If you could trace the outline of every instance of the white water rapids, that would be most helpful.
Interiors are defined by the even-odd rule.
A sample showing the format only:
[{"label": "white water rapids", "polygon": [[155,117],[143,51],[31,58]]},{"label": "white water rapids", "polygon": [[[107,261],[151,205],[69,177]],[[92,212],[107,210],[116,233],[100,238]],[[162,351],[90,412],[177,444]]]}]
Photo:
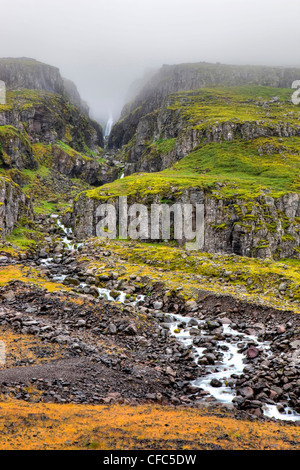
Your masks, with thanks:
[{"label": "white water rapids", "polygon": [[[223,355],[222,360],[218,360],[215,365],[206,366],[206,370],[211,371],[206,375],[199,378],[192,382],[193,385],[207,392],[219,402],[226,404],[230,404],[236,395],[233,389],[228,385],[231,375],[242,375],[245,366],[244,361],[246,356],[240,352],[240,343],[244,342],[254,344],[258,348],[263,348],[267,353],[270,348],[269,342],[258,341],[256,337],[248,335],[235,331],[228,325],[223,325],[223,333],[225,340],[218,341],[218,349]],[[170,325],[171,334],[180,342],[187,346],[192,346],[192,352],[195,362],[203,356],[204,347],[198,347],[193,344],[194,336],[190,334],[191,327],[187,326],[191,320],[196,321],[200,329],[202,338],[210,334],[202,328],[206,320],[198,320],[193,317],[184,317],[179,315],[167,314],[172,321]],[[288,407],[281,414],[275,405],[264,404],[263,410],[265,417],[274,418],[281,420],[300,421],[300,416]],[[210,384],[214,378],[223,383],[221,387],[215,387]]]}]

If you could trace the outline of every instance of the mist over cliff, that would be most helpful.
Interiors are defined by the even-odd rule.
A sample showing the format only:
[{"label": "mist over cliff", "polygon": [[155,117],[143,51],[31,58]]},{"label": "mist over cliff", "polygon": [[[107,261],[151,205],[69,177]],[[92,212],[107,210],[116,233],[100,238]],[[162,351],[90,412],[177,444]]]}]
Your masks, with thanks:
[{"label": "mist over cliff", "polygon": [[253,0],[249,1],[233,0],[212,0],[208,2],[201,0],[143,0],[113,0],[109,2],[90,0],[84,2],[71,0],[58,1],[16,0],[12,3],[6,2],[1,5],[1,17],[13,19],[13,28],[11,21],[2,21],[0,35],[0,57],[32,57],[42,62],[58,67],[62,75],[76,83],[79,93],[88,104],[94,117],[106,121],[112,111],[116,121],[127,98],[132,82],[143,78],[148,69],[158,69],[164,64],[207,61],[212,63],[295,66],[299,65],[298,53],[300,4],[292,0]]}]

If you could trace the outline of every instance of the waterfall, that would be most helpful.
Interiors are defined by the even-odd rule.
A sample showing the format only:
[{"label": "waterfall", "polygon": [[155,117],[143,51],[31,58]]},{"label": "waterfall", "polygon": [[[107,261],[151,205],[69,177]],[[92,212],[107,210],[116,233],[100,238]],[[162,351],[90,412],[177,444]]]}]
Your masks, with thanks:
[{"label": "waterfall", "polygon": [[105,133],[104,137],[108,137],[111,131],[113,123],[113,118],[111,114],[110,115],[106,125]]}]

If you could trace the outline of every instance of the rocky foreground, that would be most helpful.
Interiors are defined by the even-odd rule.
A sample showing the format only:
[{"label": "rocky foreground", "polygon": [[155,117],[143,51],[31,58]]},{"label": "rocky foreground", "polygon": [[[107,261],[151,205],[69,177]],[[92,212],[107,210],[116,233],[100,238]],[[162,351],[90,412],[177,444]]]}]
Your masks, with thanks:
[{"label": "rocky foreground", "polygon": [[[186,300],[179,290],[170,292],[163,283],[145,276],[132,275],[124,277],[117,267],[118,256],[105,248],[96,250],[94,261],[100,262],[106,269],[88,268],[84,261],[93,255],[90,243],[77,248],[73,240],[67,240],[61,227],[56,226],[56,231],[61,234],[54,245],[50,245],[35,254],[22,254],[22,261],[12,258],[6,253],[0,259],[2,273],[15,270],[24,276],[23,280],[8,280],[0,289],[1,308],[0,313],[0,328],[7,351],[6,363],[0,372],[1,392],[2,401],[13,398],[30,402],[94,404],[143,404],[150,403],[194,407],[221,404],[214,395],[201,387],[201,379],[221,369],[224,353],[233,345],[237,345],[238,354],[243,354],[243,374],[232,373],[226,381],[213,378],[208,382],[213,390],[226,386],[235,397],[231,403],[225,403],[228,412],[267,420],[265,409],[268,405],[278,413],[285,413],[286,420],[300,413],[300,320],[297,314],[265,306],[246,303],[229,296],[208,295],[200,300]],[[179,340],[181,331],[186,331],[191,339],[188,345]],[[242,337],[226,332],[225,325]],[[195,355],[196,348],[202,348],[200,356]],[[187,317],[189,321],[181,322],[177,319]],[[41,278],[45,284],[38,285]]]}]

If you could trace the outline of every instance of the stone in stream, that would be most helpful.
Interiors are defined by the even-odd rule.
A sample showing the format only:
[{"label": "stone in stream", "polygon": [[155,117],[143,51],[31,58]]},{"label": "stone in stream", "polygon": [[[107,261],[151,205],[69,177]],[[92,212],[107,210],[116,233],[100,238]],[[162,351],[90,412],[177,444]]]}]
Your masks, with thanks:
[{"label": "stone in stream", "polygon": [[153,308],[156,310],[160,310],[163,306],[163,302],[157,301],[156,300],[153,304]]},{"label": "stone in stream", "polygon": [[116,291],[110,291],[109,295],[110,293],[110,295],[113,299],[117,299],[121,294],[120,292]]},{"label": "stone in stream", "polygon": [[191,336],[196,336],[201,335],[201,331],[197,328],[193,327],[189,329],[189,332]]},{"label": "stone in stream", "polygon": [[224,317],[222,318],[220,318],[219,321],[222,325],[228,325],[232,323],[232,320],[228,319],[230,318]]},{"label": "stone in stream", "polygon": [[207,360],[208,364],[212,364],[211,365],[215,364],[216,359],[215,355],[211,353],[208,353],[204,356]]},{"label": "stone in stream", "polygon": [[248,349],[246,354],[249,359],[253,359],[257,357],[259,354],[259,350],[255,347],[251,345]]},{"label": "stone in stream", "polygon": [[215,378],[213,378],[210,383],[211,386],[215,388],[223,387],[222,386],[222,382]]},{"label": "stone in stream", "polygon": [[210,330],[214,330],[219,328],[220,326],[220,322],[218,321],[207,321],[206,323],[206,327]]}]

